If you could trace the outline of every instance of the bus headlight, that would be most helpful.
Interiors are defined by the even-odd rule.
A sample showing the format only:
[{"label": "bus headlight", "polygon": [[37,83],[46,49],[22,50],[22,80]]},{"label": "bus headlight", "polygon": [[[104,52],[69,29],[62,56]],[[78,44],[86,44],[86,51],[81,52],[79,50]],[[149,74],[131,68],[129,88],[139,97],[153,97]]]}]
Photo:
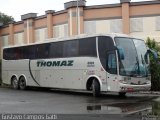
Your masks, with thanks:
[{"label": "bus headlight", "polygon": [[146,84],[151,84],[151,81],[147,81]]}]

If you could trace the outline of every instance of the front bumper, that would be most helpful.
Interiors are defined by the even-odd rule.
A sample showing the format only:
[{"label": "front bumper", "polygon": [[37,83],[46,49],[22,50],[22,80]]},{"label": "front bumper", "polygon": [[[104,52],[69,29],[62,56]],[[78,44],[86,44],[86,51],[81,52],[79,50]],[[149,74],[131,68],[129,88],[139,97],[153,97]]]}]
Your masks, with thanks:
[{"label": "front bumper", "polygon": [[137,85],[124,84],[120,84],[120,91],[118,92],[131,92],[144,91],[149,91],[151,88],[151,84]]}]

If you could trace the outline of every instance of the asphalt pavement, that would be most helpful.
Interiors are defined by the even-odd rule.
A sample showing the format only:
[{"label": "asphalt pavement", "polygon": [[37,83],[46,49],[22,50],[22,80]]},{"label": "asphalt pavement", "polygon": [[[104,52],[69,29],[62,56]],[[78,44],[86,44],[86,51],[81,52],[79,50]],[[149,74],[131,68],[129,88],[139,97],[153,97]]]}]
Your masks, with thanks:
[{"label": "asphalt pavement", "polygon": [[94,98],[90,93],[77,92],[69,91],[51,90],[39,89],[31,89],[24,91],[18,90],[14,90],[10,88],[0,88],[0,106],[1,120],[7,114],[38,114],[51,115],[55,117],[54,119],[58,119],[59,120],[61,119],[70,120],[74,119],[79,120],[85,119],[88,120],[92,119],[93,120],[101,119],[101,120],[105,119],[106,120],[106,118],[110,120],[117,119],[129,120],[142,119],[143,115],[148,115],[151,113],[156,112],[155,117],[156,117],[158,111],[159,116],[160,114],[160,98],[158,95],[138,94],[129,94],[124,98],[120,98],[116,93],[115,95],[109,94],[104,94],[98,98]]}]

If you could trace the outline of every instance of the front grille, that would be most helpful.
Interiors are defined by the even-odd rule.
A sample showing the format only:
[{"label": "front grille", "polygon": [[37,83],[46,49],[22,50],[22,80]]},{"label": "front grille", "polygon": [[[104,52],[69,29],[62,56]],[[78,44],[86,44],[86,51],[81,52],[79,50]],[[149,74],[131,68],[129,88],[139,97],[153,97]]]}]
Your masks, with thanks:
[{"label": "front grille", "polygon": [[130,84],[133,85],[144,85],[148,83],[139,83],[141,84],[131,82]]}]

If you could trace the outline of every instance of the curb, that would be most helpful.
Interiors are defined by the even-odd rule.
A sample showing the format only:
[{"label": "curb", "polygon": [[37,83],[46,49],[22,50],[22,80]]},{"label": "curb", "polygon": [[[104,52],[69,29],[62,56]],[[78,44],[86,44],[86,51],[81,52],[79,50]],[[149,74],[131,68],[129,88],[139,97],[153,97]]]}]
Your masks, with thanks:
[{"label": "curb", "polygon": [[139,92],[135,92],[132,94],[147,94],[156,95],[160,95],[160,91],[141,91]]}]

